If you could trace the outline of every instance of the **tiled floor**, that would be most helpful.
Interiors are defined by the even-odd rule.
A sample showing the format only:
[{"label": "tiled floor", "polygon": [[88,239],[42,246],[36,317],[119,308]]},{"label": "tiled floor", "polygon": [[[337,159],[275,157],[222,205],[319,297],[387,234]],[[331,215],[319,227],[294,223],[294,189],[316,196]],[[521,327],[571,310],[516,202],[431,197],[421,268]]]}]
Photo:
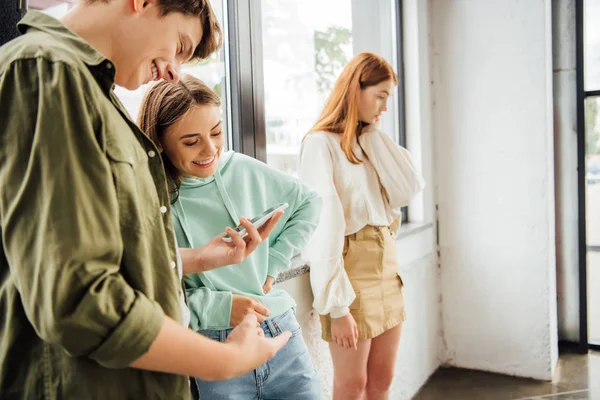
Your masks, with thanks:
[{"label": "tiled floor", "polygon": [[442,368],[435,373],[417,396],[413,400],[529,400],[535,399],[554,400],[588,399],[600,400],[600,352],[591,352],[587,355],[576,354],[568,350],[564,350],[560,357],[559,363],[553,382],[544,382],[527,379],[511,377],[484,372],[449,368]]}]

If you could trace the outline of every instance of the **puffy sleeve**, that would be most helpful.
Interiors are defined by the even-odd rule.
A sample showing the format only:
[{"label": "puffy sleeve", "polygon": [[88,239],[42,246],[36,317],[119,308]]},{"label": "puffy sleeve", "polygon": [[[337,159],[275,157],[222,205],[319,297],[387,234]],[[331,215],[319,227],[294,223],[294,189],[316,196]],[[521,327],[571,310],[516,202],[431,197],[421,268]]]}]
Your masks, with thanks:
[{"label": "puffy sleeve", "polygon": [[300,157],[300,179],[317,192],[322,200],[322,208],[321,217],[317,228],[302,254],[303,258],[310,263],[310,280],[314,298],[313,306],[318,313],[322,315],[330,314],[332,318],[340,318],[349,313],[349,307],[355,298],[355,294],[344,267],[344,263],[342,255],[344,243],[345,227],[344,210],[334,184],[334,171],[332,157],[326,138],[319,134],[311,134],[306,137],[302,145]]}]

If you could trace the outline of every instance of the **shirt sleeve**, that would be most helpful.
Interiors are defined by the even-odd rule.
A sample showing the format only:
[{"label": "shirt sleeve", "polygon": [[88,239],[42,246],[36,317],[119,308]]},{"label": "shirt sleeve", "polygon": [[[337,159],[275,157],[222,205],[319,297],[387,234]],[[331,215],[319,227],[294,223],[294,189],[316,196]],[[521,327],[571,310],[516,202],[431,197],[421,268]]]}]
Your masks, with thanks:
[{"label": "shirt sleeve", "polygon": [[220,330],[230,328],[230,324],[232,304],[232,293],[223,291],[215,291],[205,287],[195,287],[190,290],[186,290],[189,308],[193,315],[191,327],[194,330]]},{"label": "shirt sleeve", "polygon": [[322,315],[330,314],[332,318],[339,318],[349,313],[349,307],[355,298],[355,294],[344,267],[344,263],[342,255],[344,246],[345,228],[344,210],[334,184],[334,172],[332,158],[325,138],[316,134],[309,134],[303,142],[300,157],[300,178],[319,194],[323,203],[320,223],[302,254],[304,259],[310,263],[310,280],[314,298],[313,306],[318,313]]},{"label": "shirt sleeve", "polygon": [[304,184],[290,177],[287,176],[283,179],[293,180],[295,188],[295,198],[290,206],[291,210],[287,210],[291,215],[285,222],[282,230],[270,245],[269,256],[268,275],[275,278],[284,270],[288,268],[291,264],[291,259],[300,253],[317,227],[321,209],[321,201],[316,192]]},{"label": "shirt sleeve", "polygon": [[103,150],[93,103],[88,99],[85,87],[89,84],[72,66],[39,58],[20,60],[9,66],[0,78],[0,195],[0,211],[2,239],[10,270],[11,280],[20,294],[22,305],[29,321],[41,339],[62,348],[72,356],[89,357],[105,367],[124,368],[147,352],[162,326],[164,314],[160,305],[129,285],[119,269],[124,245],[120,230],[118,202],[110,166]]}]

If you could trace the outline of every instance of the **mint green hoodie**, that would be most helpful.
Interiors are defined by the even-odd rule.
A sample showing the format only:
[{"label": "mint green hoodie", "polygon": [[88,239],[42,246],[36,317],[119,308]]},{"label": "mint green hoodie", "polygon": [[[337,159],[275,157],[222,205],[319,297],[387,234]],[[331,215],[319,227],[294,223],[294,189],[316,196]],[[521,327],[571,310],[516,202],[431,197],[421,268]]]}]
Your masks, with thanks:
[{"label": "mint green hoodie", "polygon": [[296,179],[248,156],[232,152],[221,154],[217,171],[211,178],[184,178],[178,198],[172,208],[174,227],[179,247],[196,248],[203,246],[227,227],[235,227],[241,217],[251,218],[278,203],[287,202],[289,206],[267,241],[263,242],[243,263],[223,267],[199,274],[187,275],[185,279],[186,292],[191,315],[190,327],[195,330],[206,329],[216,330],[230,328],[230,318],[233,294],[244,295],[261,301],[271,312],[269,319],[277,316],[294,307],[295,303],[290,295],[274,286],[266,296],[262,289],[268,275],[274,277],[290,266],[292,257],[300,253],[317,226],[322,202],[316,193]]}]

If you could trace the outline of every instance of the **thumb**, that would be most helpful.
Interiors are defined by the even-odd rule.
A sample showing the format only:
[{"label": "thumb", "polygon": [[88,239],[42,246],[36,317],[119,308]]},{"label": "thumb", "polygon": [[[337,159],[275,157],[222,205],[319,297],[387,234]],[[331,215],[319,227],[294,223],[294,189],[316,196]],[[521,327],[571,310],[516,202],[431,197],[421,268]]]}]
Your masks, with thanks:
[{"label": "thumb", "polygon": [[262,303],[257,301],[254,305],[254,310],[258,313],[264,316],[269,316],[270,314],[270,310]]},{"label": "thumb", "polygon": [[259,324],[258,323],[257,317],[255,313],[249,313],[244,316],[244,317],[241,323],[239,324],[243,327],[255,327]]}]

